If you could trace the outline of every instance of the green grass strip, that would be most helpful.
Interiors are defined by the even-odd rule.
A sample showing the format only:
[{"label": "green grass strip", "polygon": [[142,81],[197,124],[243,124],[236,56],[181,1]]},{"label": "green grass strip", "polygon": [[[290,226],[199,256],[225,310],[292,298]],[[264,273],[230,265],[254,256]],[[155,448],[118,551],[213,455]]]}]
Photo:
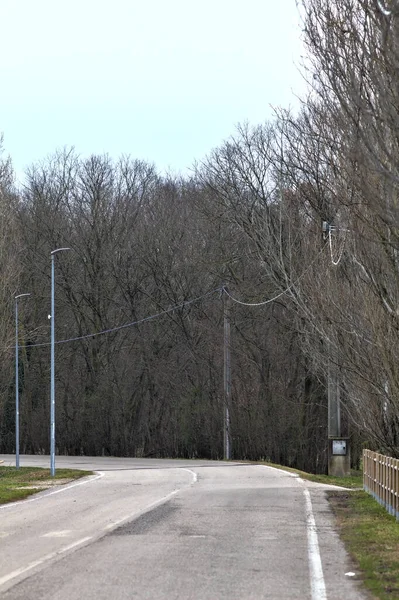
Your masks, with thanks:
[{"label": "green grass strip", "polygon": [[33,467],[22,467],[19,469],[12,467],[0,466],[0,504],[11,502],[24,499],[31,495],[60,484],[67,483],[72,481],[93,474],[89,471],[66,469],[57,469],[55,476],[51,478],[50,469],[46,469]]},{"label": "green grass strip", "polygon": [[352,470],[350,476],[346,477],[337,477],[326,475],[320,475],[308,473],[303,471],[269,462],[264,462],[263,464],[291,472],[297,474],[303,479],[319,483],[338,486],[353,489],[363,488],[363,475],[362,471],[358,471]]},{"label": "green grass strip", "polygon": [[372,594],[373,598],[380,600],[390,600],[399,599],[399,523],[381,506],[368,494],[362,490],[363,480],[361,471],[353,471],[350,477],[341,478],[324,475],[314,475],[295,469],[268,462],[264,464],[298,474],[301,478],[319,483],[330,484],[350,489],[352,491],[331,490],[327,492],[329,500],[335,515],[338,530],[348,552],[357,566],[357,576]]},{"label": "green grass strip", "polygon": [[369,495],[362,491],[343,492],[329,491],[328,496],[337,520],[341,536],[350,554],[358,565],[361,571],[361,577],[366,587],[380,600],[392,600],[399,597],[399,524],[394,517],[390,515]]}]

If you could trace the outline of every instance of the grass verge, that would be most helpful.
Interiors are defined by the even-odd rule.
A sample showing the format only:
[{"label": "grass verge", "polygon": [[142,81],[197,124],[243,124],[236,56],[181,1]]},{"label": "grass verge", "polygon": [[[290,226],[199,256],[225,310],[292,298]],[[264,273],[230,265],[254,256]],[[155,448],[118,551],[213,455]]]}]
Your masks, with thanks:
[{"label": "grass verge", "polygon": [[57,469],[55,477],[50,477],[50,469],[46,469],[33,467],[22,467],[19,469],[12,467],[0,466],[0,504],[11,502],[24,499],[31,495],[49,488],[55,485],[69,482],[91,474],[93,472],[68,469]]},{"label": "grass verge", "polygon": [[351,471],[351,475],[347,477],[337,477],[326,475],[318,475],[309,473],[296,469],[275,464],[270,462],[267,462],[263,464],[298,474],[302,478],[310,481],[343,487],[345,488],[356,489],[363,487],[363,475],[362,471]]},{"label": "grass verge", "polygon": [[314,475],[299,470],[270,463],[263,463],[274,467],[298,474],[302,478],[311,481],[339,486],[348,490],[330,490],[326,492],[335,516],[338,530],[348,552],[358,566],[358,576],[375,599],[382,600],[390,600],[399,599],[399,523],[381,506],[368,494],[361,489],[363,484],[361,471],[353,471],[350,477],[340,478],[323,475]]},{"label": "grass verge", "polygon": [[348,551],[358,564],[361,571],[361,577],[365,585],[372,593],[374,597],[380,600],[391,600],[399,598],[399,525],[394,517],[390,515],[369,495],[362,491],[343,492],[334,490],[328,492],[329,500],[335,514],[340,533]]}]

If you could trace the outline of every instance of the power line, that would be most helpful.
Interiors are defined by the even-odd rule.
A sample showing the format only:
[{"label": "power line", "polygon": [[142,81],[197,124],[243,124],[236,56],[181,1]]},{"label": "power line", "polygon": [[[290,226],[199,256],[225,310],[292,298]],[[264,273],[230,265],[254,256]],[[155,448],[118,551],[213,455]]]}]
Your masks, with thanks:
[{"label": "power line", "polygon": [[386,8],[381,0],[376,0],[376,2],[377,6],[381,12],[384,16],[391,16],[392,12],[392,10],[389,10]]},{"label": "power line", "polygon": [[328,232],[329,245],[330,251],[331,261],[334,266],[338,266],[342,258],[345,246],[347,231],[346,229],[345,231],[345,235],[340,252],[338,256],[337,260],[334,260],[333,254],[332,241],[332,237],[331,233],[332,229],[330,226]]},{"label": "power line", "polygon": [[[290,291],[294,287],[310,268],[323,252],[324,247],[299,277],[283,291],[272,297],[264,301],[257,303],[249,303],[241,301],[231,295],[224,286],[212,290],[196,298],[186,301],[157,313],[141,319],[97,332],[60,340],[54,342],[58,345],[91,338],[115,332],[156,319],[164,315],[197,302],[212,295],[217,292],[225,293],[233,301],[238,304],[246,306],[261,306],[266,305],[276,300]],[[50,342],[24,345],[19,345],[19,348],[29,348],[46,347],[50,346]],[[6,349],[15,349],[15,346],[7,346]]]},{"label": "power line", "polygon": [[291,286],[282,292],[275,296],[265,301],[264,301],[257,303],[249,303],[241,301],[235,298],[224,288],[223,287],[223,292],[236,303],[241,305],[248,306],[262,306],[270,303],[287,293],[291,287],[295,284],[292,284]]},{"label": "power line", "polygon": [[[174,311],[197,302],[217,292],[223,291],[223,288],[219,287],[204,294],[203,295],[174,306],[155,314],[142,319],[97,332],[62,340],[55,341],[55,344],[62,344],[87,339],[121,330],[149,321],[153,320]],[[24,345],[19,345],[19,348],[29,348],[50,346],[50,342],[43,343]],[[7,349],[12,349],[16,346],[8,346]]]},{"label": "power line", "polygon": [[222,288],[222,291],[228,296],[236,303],[245,306],[255,307],[258,306],[263,306],[273,302],[284,295],[288,293],[291,289],[295,287],[300,280],[313,265],[323,252],[324,250],[324,246],[312,262],[308,266],[295,281],[291,284],[284,290],[271,298],[257,303],[250,303],[241,301],[234,297],[227,291],[225,287]]}]

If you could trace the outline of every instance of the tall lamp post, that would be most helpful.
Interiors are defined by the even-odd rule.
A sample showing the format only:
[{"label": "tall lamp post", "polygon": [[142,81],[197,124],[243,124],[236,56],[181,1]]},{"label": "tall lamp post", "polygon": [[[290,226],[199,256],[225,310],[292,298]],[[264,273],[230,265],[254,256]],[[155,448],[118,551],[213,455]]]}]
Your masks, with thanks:
[{"label": "tall lamp post", "polygon": [[18,299],[31,295],[30,293],[18,294],[20,295],[15,296],[15,383],[16,387],[15,402],[16,413],[15,420],[15,432],[16,454],[16,467],[18,470],[20,465],[19,454],[19,351],[18,328]]},{"label": "tall lamp post", "polygon": [[225,285],[224,289],[225,293],[224,294],[224,460],[231,460],[231,445],[230,422],[231,391],[231,346],[230,323],[230,299],[228,295],[228,289]]},{"label": "tall lamp post", "polygon": [[51,379],[50,392],[51,396],[50,401],[50,468],[51,476],[55,476],[55,305],[54,298],[55,294],[54,289],[55,285],[54,268],[54,258],[56,253],[69,250],[71,248],[59,248],[51,251],[51,312],[50,316],[51,322]]}]

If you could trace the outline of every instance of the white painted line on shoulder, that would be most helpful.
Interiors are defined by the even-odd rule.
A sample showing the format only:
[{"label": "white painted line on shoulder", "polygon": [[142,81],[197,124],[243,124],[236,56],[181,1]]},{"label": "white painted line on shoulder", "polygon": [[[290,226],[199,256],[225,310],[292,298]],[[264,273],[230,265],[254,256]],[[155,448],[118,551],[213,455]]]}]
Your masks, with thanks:
[{"label": "white painted line on shoulder", "polygon": [[83,538],[63,548],[59,551],[55,553],[56,555],[65,553],[79,546],[84,544],[92,539],[91,535],[87,537]]},{"label": "white painted line on shoulder", "polygon": [[190,473],[193,477],[192,485],[198,481],[198,476],[195,472],[188,468],[183,468],[183,467],[179,469],[185,471],[186,471]]},{"label": "white painted line on shoulder", "polygon": [[[125,522],[132,521],[145,514],[149,512],[153,509],[167,502],[171,498],[185,488],[180,488],[171,492],[165,496],[159,499],[154,501],[142,509],[129,515],[112,522],[106,525],[103,529],[103,531],[109,532]],[[184,470],[189,472],[194,477],[190,485],[192,485],[197,482],[198,478],[195,472],[187,468],[180,468],[180,470]]]},{"label": "white painted line on shoulder", "polygon": [[83,480],[66,486],[59,489],[55,490],[32,497],[27,499],[0,505],[0,510],[5,509],[12,507],[18,506],[20,507],[26,504],[37,501],[41,499],[67,491],[78,486],[84,485],[90,483],[99,479],[104,476],[104,472],[98,472],[97,476],[92,476]]},{"label": "white painted line on shoulder", "polygon": [[270,469],[271,469],[287,476],[295,478],[300,479],[299,475],[296,473],[284,470],[277,467],[275,467],[268,465],[257,465],[250,465],[252,466],[259,466],[263,468]]},{"label": "white painted line on shoulder", "polygon": [[75,548],[84,544],[92,539],[91,537],[85,537],[59,550],[44,556],[42,558],[32,562],[25,566],[15,570],[0,578],[0,586],[1,586],[18,577],[24,575],[35,568],[54,558],[63,554]]},{"label": "white painted line on shoulder", "polygon": [[52,531],[42,535],[41,537],[56,538],[68,537],[72,532],[71,530],[62,530],[58,531]]},{"label": "white painted line on shoulder", "polygon": [[303,492],[305,497],[306,511],[307,541],[308,539],[308,553],[310,574],[311,594],[311,600],[327,600],[327,596],[323,573],[318,541],[317,530],[313,512],[310,494],[308,489],[304,489]]},{"label": "white painted line on shoulder", "polygon": [[134,515],[129,515],[121,518],[106,525],[103,529],[103,531],[107,531],[114,528],[118,526],[124,522],[132,518],[134,518]]},{"label": "white painted line on shoulder", "polygon": [[165,503],[172,497],[182,490],[178,489],[151,503],[144,508],[125,517],[112,522],[103,528],[103,531],[108,531],[113,529],[117,527],[123,523],[127,521],[132,521],[145,514],[149,512],[153,509]]},{"label": "white painted line on shoulder", "polygon": [[[99,479],[103,477],[105,473],[101,472],[97,472],[99,473],[95,476],[90,478],[83,481],[79,481],[56,490],[49,492],[42,497],[46,497],[62,493],[76,487],[90,483]],[[34,500],[33,498],[32,501]]]}]

